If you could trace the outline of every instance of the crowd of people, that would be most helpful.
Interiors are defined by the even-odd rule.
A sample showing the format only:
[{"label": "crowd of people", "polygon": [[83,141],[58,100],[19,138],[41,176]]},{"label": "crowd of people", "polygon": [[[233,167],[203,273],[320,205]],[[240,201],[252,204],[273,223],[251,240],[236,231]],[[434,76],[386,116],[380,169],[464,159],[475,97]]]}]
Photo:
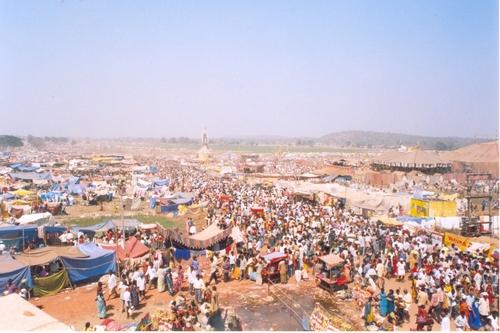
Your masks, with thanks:
[{"label": "crowd of people", "polygon": [[[310,200],[292,195],[285,190],[272,186],[252,185],[240,180],[211,177],[199,170],[183,168],[171,173],[172,187],[182,184],[180,190],[187,190],[194,193],[195,202],[205,202],[209,212],[206,224],[216,223],[222,228],[236,225],[242,232],[243,240],[234,247],[226,249],[224,257],[218,259],[214,256],[209,273],[190,277],[190,285],[199,286],[198,279],[206,275],[206,283],[217,282],[217,264],[222,270],[224,280],[252,278],[261,284],[264,265],[261,254],[279,251],[289,256],[279,267],[280,281],[284,283],[298,271],[303,272],[307,276],[309,269],[315,274],[320,267],[318,257],[332,252],[338,254],[345,260],[344,273],[351,285],[356,302],[360,306],[367,328],[374,326],[395,328],[409,321],[419,330],[437,325],[446,330],[454,320],[456,329],[498,329],[498,262],[486,253],[478,250],[472,253],[455,245],[447,246],[433,238],[428,231],[412,230],[400,227],[387,227],[356,215],[339,203],[326,206]],[[389,278],[401,282],[399,288],[386,290],[385,283]],[[410,318],[410,307],[418,306],[416,317]],[[254,207],[262,208],[263,214],[255,214]]]},{"label": "crowd of people", "polygon": [[[214,223],[222,229],[237,227],[241,232],[241,239],[222,248],[215,247],[194,255],[189,261],[176,260],[173,250],[159,234],[147,233],[138,234],[138,238],[152,250],[147,260],[120,267],[119,274],[110,273],[107,282],[98,284],[96,299],[98,318],[106,318],[106,302],[112,297],[120,297],[123,313],[129,318],[145,303],[148,291],[153,287],[174,297],[162,328],[174,330],[191,330],[196,326],[205,330],[213,328],[212,315],[219,312],[219,296],[220,282],[252,280],[259,284],[266,283],[266,262],[262,255],[278,252],[286,257],[277,266],[279,282],[286,283],[293,277],[298,281],[315,276],[321,268],[319,257],[332,253],[339,255],[344,261],[342,273],[349,283],[349,289],[367,330],[393,330],[404,326],[419,330],[432,329],[450,330],[452,322],[457,330],[498,330],[498,261],[485,252],[458,248],[455,244],[446,245],[426,231],[384,225],[355,214],[340,201],[318,202],[272,185],[252,184],[240,179],[215,176],[195,167],[157,163],[159,176],[170,180],[169,189],[173,192],[189,192],[193,194],[193,203],[205,208],[208,213],[203,228]],[[199,232],[193,220],[188,220],[186,224],[186,236]],[[203,268],[199,258],[205,254],[210,262]],[[107,242],[114,242],[115,233],[103,235]],[[66,234],[63,240],[70,241]]]}]

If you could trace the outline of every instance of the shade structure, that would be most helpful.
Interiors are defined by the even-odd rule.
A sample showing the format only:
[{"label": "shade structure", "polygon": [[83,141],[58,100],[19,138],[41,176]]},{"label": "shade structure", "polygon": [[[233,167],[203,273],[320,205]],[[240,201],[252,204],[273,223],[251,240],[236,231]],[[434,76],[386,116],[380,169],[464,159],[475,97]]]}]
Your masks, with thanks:
[{"label": "shade structure", "polygon": [[125,243],[125,248],[119,245],[113,244],[114,245],[106,244],[99,244],[103,249],[116,251],[116,256],[117,254],[119,260],[122,260],[138,258],[143,256],[149,252],[149,248],[143,244],[135,237],[130,237]]},{"label": "shade structure", "polygon": [[110,272],[116,272],[116,255],[115,251],[103,249],[93,243],[79,244],[78,246],[79,251],[85,254],[88,257],[82,258],[61,257],[65,268],[68,272],[70,280],[75,283],[100,277]]},{"label": "shade structure", "polygon": [[453,161],[463,162],[470,163],[499,163],[499,145],[498,141],[492,141],[490,142],[475,144],[463,147],[453,151],[447,152],[442,154],[443,158]]},{"label": "shade structure", "polygon": [[383,165],[390,167],[415,168],[430,168],[449,167],[451,166],[451,162],[435,153],[427,151],[419,150],[413,150],[415,151],[404,152],[394,151],[385,153],[373,159],[374,164]]},{"label": "shade structure", "polygon": [[29,266],[12,258],[9,254],[5,253],[5,254],[0,255],[0,292],[4,291],[9,280],[11,280],[18,288],[20,285],[22,280],[26,279],[27,286],[32,287],[32,281],[31,274]]},{"label": "shade structure", "polygon": [[333,254],[329,254],[324,256],[319,257],[319,261],[320,259],[322,261],[330,267],[333,267],[343,263],[345,261],[339,255]]}]

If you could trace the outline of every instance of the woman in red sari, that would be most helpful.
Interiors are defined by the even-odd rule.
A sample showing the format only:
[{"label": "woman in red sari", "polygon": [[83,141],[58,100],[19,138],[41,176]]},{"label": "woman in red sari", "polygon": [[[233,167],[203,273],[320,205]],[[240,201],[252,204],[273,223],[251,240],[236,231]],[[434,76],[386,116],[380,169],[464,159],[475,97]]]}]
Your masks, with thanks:
[{"label": "woman in red sari", "polygon": [[397,252],[396,251],[393,255],[392,260],[392,277],[395,277],[397,273],[397,265],[399,260]]}]

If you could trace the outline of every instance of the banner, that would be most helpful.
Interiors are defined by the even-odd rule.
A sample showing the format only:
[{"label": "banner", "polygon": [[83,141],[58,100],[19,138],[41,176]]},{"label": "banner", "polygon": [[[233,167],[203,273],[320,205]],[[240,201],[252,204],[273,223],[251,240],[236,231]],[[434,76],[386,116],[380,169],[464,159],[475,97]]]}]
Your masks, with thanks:
[{"label": "banner", "polygon": [[421,200],[413,198],[410,201],[410,216],[417,217],[428,217],[429,213],[428,202]]},{"label": "banner", "polygon": [[445,245],[445,246],[449,247],[453,244],[454,244],[462,251],[464,251],[468,249],[472,243],[468,238],[454,234],[445,232],[444,234],[443,241]]}]

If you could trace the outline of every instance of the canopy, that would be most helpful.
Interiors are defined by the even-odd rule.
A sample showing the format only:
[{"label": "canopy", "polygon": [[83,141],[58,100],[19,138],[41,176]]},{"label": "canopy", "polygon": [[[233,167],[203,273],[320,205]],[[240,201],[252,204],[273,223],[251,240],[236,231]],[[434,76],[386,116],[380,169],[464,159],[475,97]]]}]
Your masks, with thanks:
[{"label": "canopy", "polygon": [[32,287],[32,282],[30,268],[26,265],[18,261],[13,259],[9,254],[5,253],[5,254],[0,255],[0,292],[4,291],[6,286],[9,279],[18,287],[20,286],[22,280],[26,279],[28,287]]},{"label": "canopy", "polygon": [[333,267],[338,265],[344,263],[344,259],[342,259],[339,255],[333,254],[329,254],[324,256],[319,257],[319,259],[325,263],[330,267]]},{"label": "canopy", "polygon": [[81,252],[77,247],[71,246],[60,247],[52,246],[47,247],[41,248],[26,251],[20,254],[16,258],[17,260],[27,265],[34,266],[47,264],[61,257],[74,258],[84,258],[88,256]]},{"label": "canopy", "polygon": [[51,219],[52,215],[49,211],[44,213],[40,213],[24,215],[17,219],[17,222],[22,225],[27,224],[31,224],[35,223],[40,224],[47,223]]},{"label": "canopy", "polygon": [[0,227],[0,239],[5,245],[7,249],[14,247],[19,250],[23,249],[26,242],[35,241],[38,239],[38,231],[37,226],[18,226],[8,225]]},{"label": "canopy", "polygon": [[36,306],[25,300],[19,294],[11,294],[0,298],[0,307],[2,310],[2,316],[0,316],[0,327],[13,331],[71,331],[70,327],[47,314]]},{"label": "canopy", "polygon": [[114,251],[102,249],[94,243],[78,244],[78,250],[88,256],[85,258],[79,258],[61,257],[65,267],[69,274],[69,277],[72,282],[78,282],[102,276],[111,271],[116,272],[116,256]]},{"label": "canopy", "polygon": [[393,151],[383,154],[373,160],[377,164],[381,164],[390,166],[405,167],[440,167],[444,166],[447,167],[451,165],[450,161],[443,158],[436,154],[432,152],[425,151],[419,150],[413,150],[415,151],[405,152]]},{"label": "canopy", "polygon": [[111,220],[93,225],[87,227],[79,228],[77,227],[72,229],[76,232],[90,232],[94,233],[99,232],[105,232],[111,229],[120,229],[125,228],[125,230],[129,230],[138,228],[142,223],[135,219],[114,219],[116,220]]},{"label": "canopy", "polygon": [[125,243],[125,248],[115,245],[101,244],[101,247],[107,250],[115,250],[119,260],[125,260],[129,258],[133,259],[134,258],[138,258],[143,256],[149,252],[149,248],[142,243],[135,237],[130,237]]},{"label": "canopy", "polygon": [[189,237],[183,235],[176,231],[169,229],[164,229],[163,232],[165,233],[166,239],[168,239],[172,242],[177,246],[196,250],[205,249],[209,248],[218,243],[227,239],[231,235],[232,231],[232,227],[223,230],[218,227],[216,223],[210,224],[210,226],[198,233]]},{"label": "canopy", "polygon": [[498,141],[492,141],[484,143],[475,144],[463,147],[456,150],[444,153],[443,157],[453,161],[456,161],[470,163],[499,163],[499,145]]}]

